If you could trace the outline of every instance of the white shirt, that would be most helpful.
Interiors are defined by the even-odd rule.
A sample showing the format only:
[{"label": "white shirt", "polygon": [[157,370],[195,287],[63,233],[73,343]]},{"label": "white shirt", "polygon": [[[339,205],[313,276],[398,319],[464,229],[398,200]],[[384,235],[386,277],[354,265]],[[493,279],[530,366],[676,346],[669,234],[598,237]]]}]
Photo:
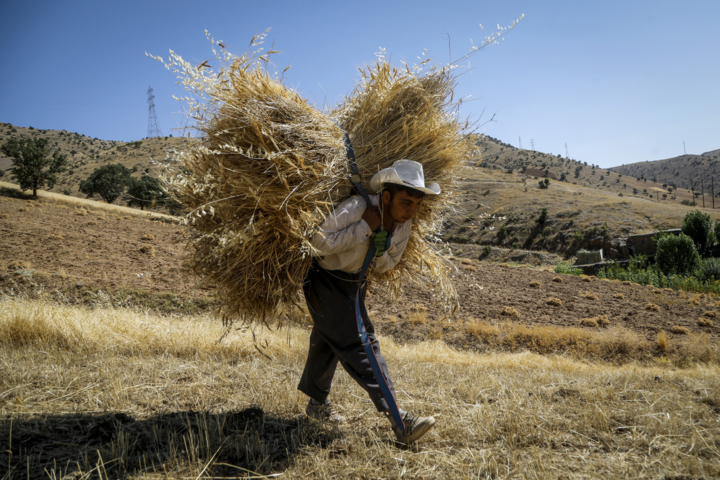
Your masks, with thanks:
[{"label": "white shirt", "polygon": [[[370,236],[373,232],[362,217],[367,207],[366,202],[362,196],[354,196],[341,203],[327,219],[322,224],[319,231],[313,236],[311,243],[316,250],[315,254],[320,257],[319,263],[325,270],[339,270],[349,273],[359,273],[371,241]],[[391,244],[381,257],[375,257],[374,268],[377,273],[381,273],[391,270],[399,261],[405,249],[411,233],[412,220],[396,224],[391,236]],[[378,205],[379,195],[370,195],[370,199],[373,205]]]}]

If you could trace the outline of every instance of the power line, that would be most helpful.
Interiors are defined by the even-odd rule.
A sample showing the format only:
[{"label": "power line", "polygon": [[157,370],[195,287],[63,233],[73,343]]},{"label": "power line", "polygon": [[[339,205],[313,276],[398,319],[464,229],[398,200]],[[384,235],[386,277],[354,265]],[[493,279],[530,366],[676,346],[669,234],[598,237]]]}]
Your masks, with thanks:
[{"label": "power line", "polygon": [[523,148],[522,145],[521,137],[519,135],[519,148],[521,149]]},{"label": "power line", "polygon": [[567,143],[565,143],[566,158],[569,158],[568,150],[567,145]]},{"label": "power line", "polygon": [[153,89],[149,85],[148,92],[148,99],[147,101],[149,106],[148,127],[147,138],[159,137],[163,136],[161,131],[157,117],[154,101]]},{"label": "power line", "polygon": [[535,151],[534,140],[535,139],[531,139],[531,147],[533,151]]}]

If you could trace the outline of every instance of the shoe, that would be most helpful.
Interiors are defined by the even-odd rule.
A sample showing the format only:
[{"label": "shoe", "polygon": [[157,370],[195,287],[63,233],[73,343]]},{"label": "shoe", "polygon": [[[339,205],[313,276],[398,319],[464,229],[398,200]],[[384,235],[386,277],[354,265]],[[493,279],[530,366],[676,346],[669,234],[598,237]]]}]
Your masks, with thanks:
[{"label": "shoe", "polygon": [[433,417],[420,417],[406,412],[403,421],[406,428],[403,430],[396,426],[393,427],[398,442],[408,445],[416,441],[428,432],[436,422]]},{"label": "shoe", "polygon": [[337,413],[331,404],[326,400],[325,404],[319,405],[314,405],[310,400],[305,411],[308,416],[317,420],[338,424],[346,423],[345,417]]}]

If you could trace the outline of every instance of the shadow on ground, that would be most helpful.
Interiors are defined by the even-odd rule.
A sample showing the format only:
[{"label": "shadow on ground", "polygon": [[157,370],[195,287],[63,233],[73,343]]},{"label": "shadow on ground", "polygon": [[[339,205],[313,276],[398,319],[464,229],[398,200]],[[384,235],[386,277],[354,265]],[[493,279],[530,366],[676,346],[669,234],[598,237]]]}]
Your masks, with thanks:
[{"label": "shadow on ground", "polygon": [[279,417],[266,414],[259,408],[249,408],[238,412],[213,413],[188,411],[162,414],[139,420],[122,413],[97,416],[82,414],[51,415],[29,419],[6,418],[0,421],[0,443],[6,447],[0,454],[0,465],[10,466],[10,473],[2,478],[76,478],[95,469],[100,477],[121,478],[144,472],[165,472],[201,468],[210,463],[205,473],[214,476],[241,476],[251,473],[268,474],[285,470],[295,455],[308,445],[326,449],[341,434],[336,430],[331,430],[301,417]]}]

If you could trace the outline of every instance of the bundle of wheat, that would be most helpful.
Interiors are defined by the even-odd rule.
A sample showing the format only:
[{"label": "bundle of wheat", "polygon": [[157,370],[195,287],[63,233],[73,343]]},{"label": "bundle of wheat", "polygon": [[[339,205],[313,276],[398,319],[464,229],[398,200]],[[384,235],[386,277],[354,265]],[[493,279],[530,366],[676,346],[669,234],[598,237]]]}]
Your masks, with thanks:
[{"label": "bundle of wheat", "polygon": [[361,71],[361,81],[355,89],[333,113],[350,137],[357,160],[364,187],[369,186],[369,181],[375,172],[392,165],[395,160],[406,158],[422,163],[426,182],[437,182],[442,188],[442,195],[425,197],[417,214],[413,219],[412,233],[402,259],[395,268],[381,275],[370,275],[387,287],[383,290],[395,298],[399,293],[399,288],[408,281],[420,284],[439,292],[438,298],[454,310],[457,304],[455,291],[448,277],[446,265],[427,240],[439,235],[443,218],[452,203],[458,168],[472,155],[472,146],[464,137],[464,128],[451,113],[454,78],[451,68],[433,69],[422,75],[410,69],[398,70],[383,62],[378,63]]},{"label": "bundle of wheat", "polygon": [[362,82],[340,107],[326,115],[318,111],[266,70],[266,56],[252,62],[248,56],[236,58],[224,53],[221,57],[231,65],[216,75],[190,66],[175,54],[168,66],[184,76],[185,86],[204,101],[191,103],[200,137],[181,157],[183,167],[167,180],[170,194],[185,207],[185,218],[190,227],[188,265],[206,281],[217,285],[227,319],[242,317],[249,320],[281,321],[285,308],[297,303],[299,289],[315,254],[309,241],[334,205],[351,195],[350,168],[338,122],[348,133],[354,147],[364,186],[375,172],[404,157],[423,163],[427,181],[439,183],[444,192],[438,197],[426,198],[414,222],[413,233],[401,263],[393,271],[378,277],[391,294],[398,294],[400,281],[409,280],[433,286],[449,304],[455,301],[455,292],[442,265],[426,239],[439,231],[443,212],[452,196],[453,174],[469,151],[460,126],[449,113],[453,79],[448,71],[436,70],[422,76],[412,71],[400,72],[382,62],[363,72]]}]

